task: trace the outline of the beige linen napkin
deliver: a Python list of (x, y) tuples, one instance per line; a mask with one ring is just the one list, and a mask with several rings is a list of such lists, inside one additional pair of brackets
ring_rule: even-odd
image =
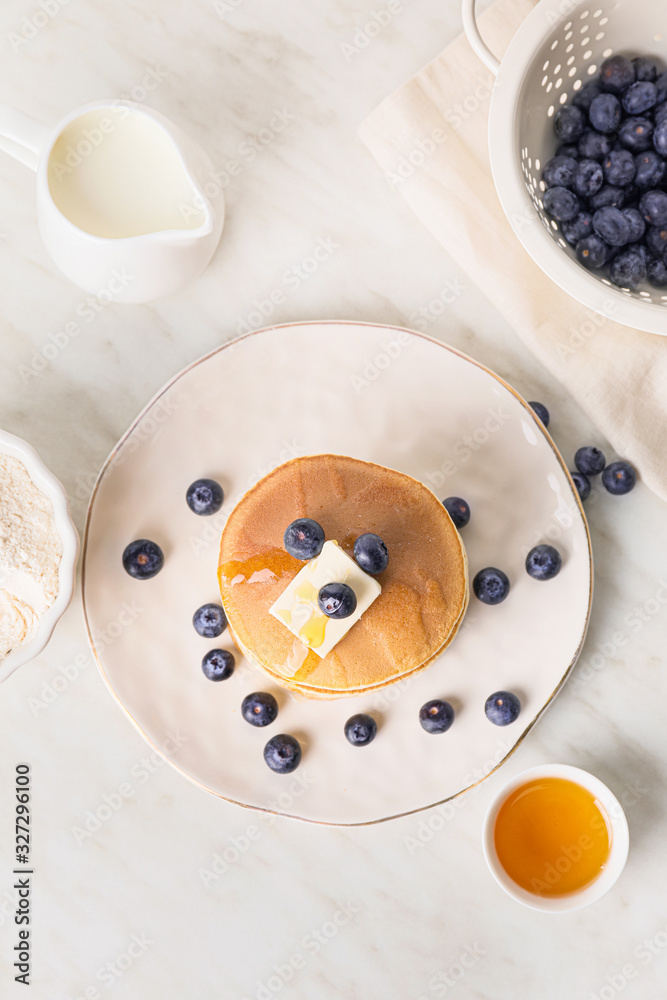
[[(386, 178), (482, 292), (498, 308), (541, 362), (564, 384), (612, 444), (618, 454), (636, 465), (643, 481), (660, 496), (667, 500), (667, 459), (663, 459), (667, 429), (667, 338), (630, 329), (593, 313), (558, 288), (529, 257), (506, 220), (492, 181), (487, 148), (488, 110), (493, 78), (462, 35), (431, 63), (388, 98), (361, 124), (360, 137), (383, 169)], [(481, 17), (481, 34), (499, 58), (517, 29), (535, 4), (535, 0), (500, 0)]]

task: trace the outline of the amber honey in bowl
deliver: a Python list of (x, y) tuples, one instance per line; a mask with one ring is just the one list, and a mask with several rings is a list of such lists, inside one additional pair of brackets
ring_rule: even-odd
[(611, 849), (611, 823), (605, 810), (594, 794), (574, 781), (551, 776), (535, 778), (512, 790), (498, 810), (493, 831), (494, 846), (498, 860), (509, 877), (524, 890), (542, 897), (558, 897), (570, 895), (584, 889), (598, 878), (605, 869)]

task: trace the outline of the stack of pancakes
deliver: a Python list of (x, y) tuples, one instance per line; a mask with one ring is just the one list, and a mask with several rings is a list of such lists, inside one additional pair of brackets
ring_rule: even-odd
[[(457, 530), (440, 500), (419, 481), (389, 468), (343, 456), (317, 455), (295, 459), (279, 467), (256, 484), (232, 510), (222, 535), (218, 571), (222, 600), (233, 637), (242, 653), (261, 665), (275, 681), (309, 697), (332, 698), (375, 691), (425, 668), (451, 642), (465, 614), (469, 593), (466, 555)], [(268, 610), (305, 564), (284, 551), (283, 532), (294, 519), (309, 517), (322, 524), (327, 539), (336, 540), (351, 557), (356, 537), (369, 531), (380, 536), (388, 547), (389, 561), (386, 570), (377, 576), (383, 592), (331, 652), (323, 658), (307, 648)]]

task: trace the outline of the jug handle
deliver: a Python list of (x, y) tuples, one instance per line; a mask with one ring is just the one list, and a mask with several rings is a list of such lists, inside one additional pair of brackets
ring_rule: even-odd
[(37, 169), (40, 154), (45, 145), (50, 129), (41, 123), (17, 110), (0, 104), (0, 150), (4, 151), (33, 170)]
[(477, 22), (475, 12), (475, 0), (462, 0), (462, 13), (464, 30), (470, 44), (475, 52), (493, 74), (497, 76), (500, 66), (500, 62), (490, 50), (482, 38)]

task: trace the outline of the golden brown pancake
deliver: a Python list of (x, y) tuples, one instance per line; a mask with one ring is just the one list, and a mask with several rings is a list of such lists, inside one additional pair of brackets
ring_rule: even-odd
[[(460, 536), (444, 506), (421, 482), (389, 468), (343, 456), (317, 455), (293, 459), (267, 475), (245, 495), (230, 514), (222, 535), (218, 571), (222, 600), (233, 637), (242, 652), (263, 667), (275, 681), (310, 697), (331, 698), (377, 690), (426, 667), (452, 640), (462, 620), (468, 601), (467, 560)], [(388, 567), (377, 577), (383, 592), (328, 655), (322, 658), (307, 648), (268, 610), (305, 564), (288, 554), (283, 546), (284, 531), (291, 522), (306, 516), (322, 524), (327, 539), (336, 540), (351, 557), (356, 537), (370, 531), (382, 537), (389, 551)], [(284, 676), (280, 668), (294, 662), (302, 663), (293, 678)]]

